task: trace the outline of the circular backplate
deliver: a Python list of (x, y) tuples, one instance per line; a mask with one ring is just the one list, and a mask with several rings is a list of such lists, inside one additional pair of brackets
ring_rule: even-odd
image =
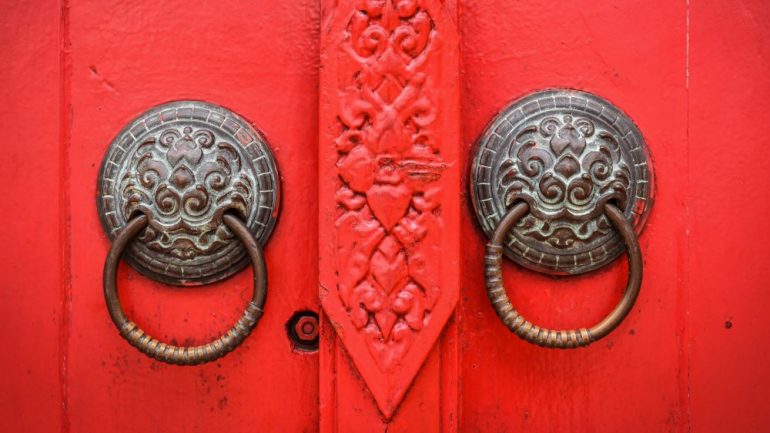
[(506, 255), (527, 268), (551, 274), (578, 274), (596, 269), (616, 259), (625, 250), (621, 239), (603, 213), (604, 206), (609, 200), (619, 206), (639, 233), (652, 206), (653, 175), (647, 147), (639, 130), (626, 115), (607, 101), (589, 93), (572, 90), (546, 90), (531, 94), (515, 102), (498, 115), (479, 138), (471, 174), (471, 191), (475, 212), (484, 232), (490, 237), (508, 209), (518, 200), (525, 200), (530, 206), (530, 214), (522, 219), (511, 232), (507, 240)]
[(99, 174), (97, 205), (103, 227), (112, 240), (132, 216), (142, 212), (148, 216), (149, 225), (132, 243), (125, 253), (126, 260), (141, 273), (162, 282), (178, 285), (205, 284), (221, 280), (237, 272), (250, 262), (245, 249), (223, 223), (222, 216), (225, 212), (233, 212), (243, 219), (262, 246), (268, 240), (276, 221), (280, 199), (280, 181), (275, 161), (264, 138), (245, 120), (223, 107), (200, 101), (178, 101), (155, 107), (139, 116), (121, 131), (108, 148)]

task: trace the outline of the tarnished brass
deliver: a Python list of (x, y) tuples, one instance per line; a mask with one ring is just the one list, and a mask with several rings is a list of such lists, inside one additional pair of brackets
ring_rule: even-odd
[[(268, 239), (277, 220), (280, 185), (276, 165), (266, 141), (248, 122), (225, 108), (202, 101), (178, 101), (154, 107), (138, 117), (121, 131), (107, 150), (99, 175), (97, 205), (103, 227), (113, 242), (105, 263), (103, 278), (104, 295), (109, 313), (123, 338), (146, 355), (170, 364), (189, 365), (204, 363), (220, 358), (242, 343), (262, 317), (267, 287), (267, 274), (261, 247)], [(243, 315), (229, 331), (213, 342), (196, 347), (180, 347), (163, 343), (147, 334), (126, 317), (119, 300), (117, 289), (117, 270), (121, 257), (147, 277), (175, 285), (198, 285), (219, 281), (235, 273), (251, 262), (254, 273), (253, 295)]]
[(529, 213), (529, 205), (525, 202), (519, 202), (513, 206), (498, 226), (486, 247), (485, 274), (487, 294), (497, 314), (506, 326), (519, 337), (531, 343), (550, 348), (569, 348), (585, 346), (605, 336), (618, 326), (631, 310), (640, 290), (642, 278), (642, 258), (635, 231), (620, 209), (609, 203), (604, 206), (603, 212), (622, 238), (628, 253), (628, 281), (623, 298), (614, 310), (602, 321), (590, 328), (583, 328), (572, 330), (553, 330), (539, 327), (524, 319), (513, 306), (508, 297), (503, 283), (502, 272), (503, 241), (511, 227)]
[[(489, 239), (486, 249), (485, 276), (487, 294), (497, 314), (509, 329), (524, 340), (544, 347), (565, 348), (585, 346), (605, 336), (618, 326), (630, 311), (639, 293), (642, 277), (642, 260), (637, 238), (651, 209), (654, 190), (651, 162), (642, 134), (628, 116), (608, 101), (587, 92), (565, 89), (553, 89), (533, 93), (511, 104), (489, 124), (479, 140), (471, 174), (471, 193), (478, 221)], [(624, 296), (616, 308), (603, 320), (593, 327), (570, 330), (553, 330), (540, 327), (523, 318), (513, 306), (503, 285), (502, 268), (503, 255), (532, 270), (557, 275), (586, 273), (610, 263), (622, 253), (624, 246), (628, 254), (628, 280)]]
[(203, 101), (177, 101), (152, 108), (127, 125), (116, 137), (106, 152), (99, 176), (97, 204), (103, 227), (112, 240), (133, 217), (139, 214), (148, 216), (148, 226), (128, 245), (125, 260), (144, 275), (168, 284), (181, 285), (207, 284), (221, 280), (237, 272), (249, 263), (247, 252), (223, 223), (223, 215), (230, 210), (239, 216), (262, 246), (269, 237), (277, 219), (280, 196), (280, 185), (277, 167), (266, 140), (245, 120), (230, 110)]
[(163, 343), (147, 334), (132, 321), (127, 318), (119, 300), (117, 288), (117, 271), (120, 260), (127, 246), (148, 224), (148, 216), (140, 215), (130, 220), (126, 226), (117, 235), (111, 247), (105, 263), (103, 277), (104, 296), (110, 316), (123, 337), (133, 346), (148, 356), (167, 363), (182, 365), (193, 365), (213, 361), (232, 351), (245, 340), (262, 316), (267, 290), (267, 274), (261, 247), (248, 228), (238, 217), (228, 214), (223, 214), (223, 221), (245, 248), (253, 265), (253, 290), (252, 297), (243, 315), (231, 329), (218, 339), (208, 344), (191, 347), (180, 347)]
[(611, 103), (595, 95), (575, 90), (559, 89), (536, 92), (515, 102), (501, 112), (489, 125), (479, 139), (471, 173), (471, 194), (478, 221), (487, 236), (491, 237), (499, 222), (515, 202), (526, 201), (531, 209), (510, 231), (510, 236), (505, 237), (505, 255), (524, 267), (550, 274), (578, 274), (597, 269), (613, 261), (623, 252), (623, 243), (603, 212), (604, 203), (615, 202), (639, 234), (651, 209), (654, 188), (651, 162), (643, 136), (630, 118)]

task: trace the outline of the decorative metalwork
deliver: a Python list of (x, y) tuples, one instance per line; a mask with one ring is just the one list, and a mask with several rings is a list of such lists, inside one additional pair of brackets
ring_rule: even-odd
[(617, 258), (625, 248), (622, 240), (604, 213), (605, 204), (613, 202), (622, 210), (637, 232), (641, 230), (651, 207), (653, 191), (653, 177), (646, 145), (639, 130), (627, 116), (607, 101), (592, 94), (573, 90), (547, 90), (532, 94), (513, 103), (494, 119), (479, 140), (472, 170), (471, 192), (476, 213), (483, 230), (490, 237), (509, 208), (520, 199), (528, 204), (531, 212), (519, 221), (507, 237), (505, 254), (521, 265), (537, 271), (556, 274), (578, 274), (599, 268)]
[(210, 362), (225, 356), (239, 346), (248, 337), (263, 315), (267, 289), (267, 273), (263, 254), (259, 244), (239, 217), (229, 214), (223, 214), (223, 222), (247, 250), (253, 269), (253, 290), (251, 299), (239, 320), (224, 334), (212, 342), (196, 346), (178, 346), (162, 342), (146, 333), (127, 317), (120, 303), (117, 284), (117, 272), (121, 257), (127, 246), (135, 236), (147, 227), (149, 220), (146, 215), (141, 214), (130, 220), (127, 224), (116, 236), (106, 259), (103, 277), (103, 284), (105, 300), (110, 316), (123, 338), (145, 355), (163, 362), (180, 365), (194, 365)]
[(510, 331), (526, 341), (543, 347), (564, 349), (586, 346), (606, 336), (620, 324), (632, 309), (640, 291), (643, 270), (642, 257), (636, 234), (633, 227), (621, 210), (609, 203), (604, 206), (604, 213), (620, 234), (628, 253), (629, 273), (624, 295), (614, 310), (602, 320), (590, 328), (559, 330), (543, 328), (527, 320), (515, 309), (508, 296), (503, 284), (502, 267), (503, 241), (513, 225), (529, 212), (529, 204), (520, 200), (505, 216), (491, 238), (486, 247), (485, 266), (485, 281), (487, 294), (499, 318)]
[(178, 101), (158, 106), (144, 113), (128, 125), (110, 145), (101, 168), (97, 204), (104, 229), (112, 240), (133, 216), (144, 213), (148, 218), (148, 226), (127, 248), (125, 259), (141, 273), (157, 280), (176, 285), (205, 284), (221, 280), (237, 272), (250, 262), (247, 251), (223, 222), (225, 212), (234, 212), (243, 220), (255, 238), (263, 245), (271, 234), (278, 213), (280, 184), (276, 164), (264, 138), (242, 118), (227, 109), (206, 102), (192, 101)]

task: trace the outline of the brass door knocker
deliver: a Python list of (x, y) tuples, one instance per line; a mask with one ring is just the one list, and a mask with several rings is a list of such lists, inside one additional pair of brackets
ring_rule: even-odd
[[(479, 140), (471, 175), (471, 191), (475, 210), (481, 226), (490, 239), (486, 247), (485, 276), (487, 293), (497, 314), (509, 329), (524, 340), (544, 347), (565, 348), (584, 346), (605, 336), (618, 326), (631, 310), (640, 290), (642, 275), (642, 258), (637, 239), (652, 206), (653, 177), (646, 145), (639, 130), (627, 116), (607, 101), (589, 93), (571, 90), (547, 90), (532, 94), (510, 105), (488, 126)], [(553, 330), (540, 327), (523, 318), (512, 305), (503, 286), (502, 269), (502, 254), (530, 269), (556, 275), (574, 275), (597, 269), (616, 259), (625, 249), (628, 254), (628, 280), (624, 296), (616, 308), (603, 320), (593, 327), (570, 330)]]
[[(211, 361), (226, 355), (245, 340), (262, 316), (267, 290), (267, 276), (262, 247), (269, 237), (277, 219), (280, 194), (279, 178), (275, 161), (264, 138), (244, 120), (232, 112), (216, 105), (198, 101), (179, 101), (158, 106), (146, 112), (132, 122), (114, 139), (105, 156), (99, 176), (97, 204), (103, 227), (113, 242), (105, 263), (103, 281), (105, 300), (111, 317), (121, 335), (132, 345), (148, 356), (171, 364), (192, 365)], [(127, 318), (119, 302), (117, 290), (117, 270), (121, 257), (142, 274), (165, 283), (183, 286), (207, 284), (227, 278), (251, 263), (254, 275), (253, 295), (243, 315), (229, 331), (213, 342), (196, 347), (179, 347), (163, 343), (145, 333)]]

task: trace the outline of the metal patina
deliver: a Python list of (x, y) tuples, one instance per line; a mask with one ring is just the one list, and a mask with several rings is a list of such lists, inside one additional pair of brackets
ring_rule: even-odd
[(104, 230), (112, 241), (132, 218), (140, 214), (147, 215), (147, 226), (127, 248), (124, 258), (143, 275), (169, 284), (182, 285), (205, 284), (221, 280), (237, 272), (250, 262), (247, 251), (222, 220), (225, 213), (232, 213), (240, 218), (261, 245), (265, 244), (275, 224), (279, 208), (280, 184), (276, 164), (265, 140), (248, 122), (229, 110), (209, 103), (197, 101), (179, 101), (158, 106), (142, 114), (119, 133), (107, 150), (99, 175), (97, 205)]
[(622, 239), (605, 214), (605, 204), (616, 204), (639, 234), (651, 207), (654, 189), (652, 171), (647, 147), (639, 130), (625, 114), (606, 100), (588, 93), (574, 90), (545, 90), (527, 96), (513, 103), (499, 114), (486, 129), (479, 139), (471, 173), (471, 192), (476, 215), (485, 233), (491, 238), (502, 218), (518, 201), (529, 204), (529, 213), (521, 218), (511, 230), (505, 240), (505, 254), (521, 265), (540, 272), (555, 274), (578, 274), (596, 269), (616, 259), (625, 249)]

